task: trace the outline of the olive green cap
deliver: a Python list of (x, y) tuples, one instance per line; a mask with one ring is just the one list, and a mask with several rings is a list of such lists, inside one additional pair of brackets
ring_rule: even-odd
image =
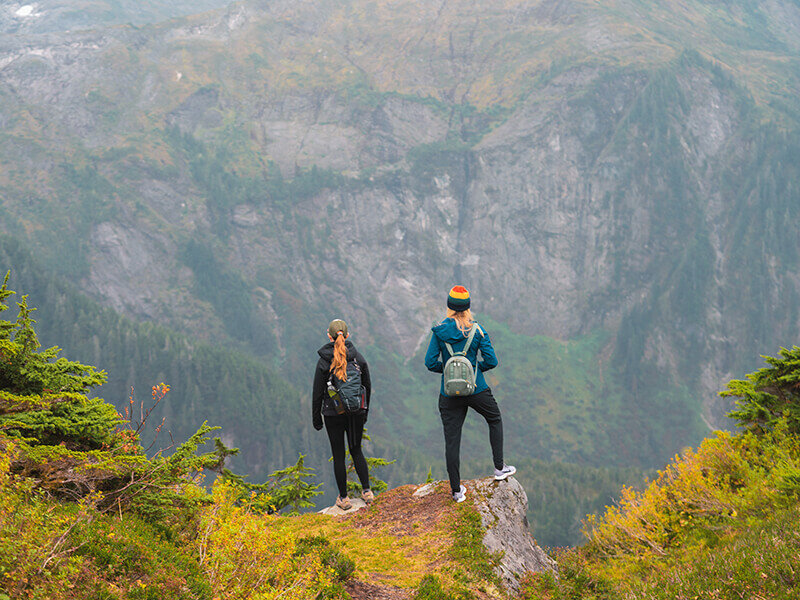
[(328, 334), (335, 340), (340, 330), (346, 338), (348, 334), (348, 330), (347, 325), (345, 321), (340, 319), (335, 319), (330, 322), (328, 329)]

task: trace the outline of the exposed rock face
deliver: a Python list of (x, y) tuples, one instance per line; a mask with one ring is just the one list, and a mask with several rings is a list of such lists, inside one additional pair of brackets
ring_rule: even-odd
[(471, 481), (466, 483), (468, 493), (474, 494), (474, 503), (481, 515), (482, 523), (486, 530), (483, 543), (490, 552), (502, 552), (503, 556), (497, 569), (499, 575), (507, 587), (516, 591), (520, 586), (520, 578), (529, 572), (557, 571), (557, 565), (536, 543), (529, 530), (527, 518), (528, 499), (525, 490), (515, 478), (511, 477), (504, 481), (496, 481), (492, 478)]

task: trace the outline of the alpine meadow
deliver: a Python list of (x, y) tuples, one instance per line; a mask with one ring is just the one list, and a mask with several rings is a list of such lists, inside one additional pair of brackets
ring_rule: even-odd
[[(800, 351), (800, 5), (797, 0), (239, 0), (42, 0), (0, 5), (0, 274), (0, 411), (0, 600), (319, 598), (489, 599), (790, 599), (800, 581), (800, 442), (797, 411)], [(483, 482), (492, 470), (484, 419), (469, 413), (461, 442), (461, 477), (468, 482), (468, 503), (453, 504), (447, 489), (438, 377), (425, 368), (425, 351), (454, 284), (468, 288), (472, 312), (490, 338), (500, 364), (484, 375), (502, 411), (506, 460), (517, 467), (514, 484)], [(372, 394), (364, 448), (376, 486), (377, 502), (344, 517), (315, 514), (337, 498), (328, 436), (312, 424), (312, 379), (330, 320), (343, 319), (370, 368)]]

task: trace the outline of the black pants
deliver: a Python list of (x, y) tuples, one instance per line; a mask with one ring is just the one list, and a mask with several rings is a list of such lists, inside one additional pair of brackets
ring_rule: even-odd
[(340, 497), (344, 498), (348, 496), (347, 487), (347, 471), (345, 463), (345, 439), (363, 490), (370, 489), (368, 467), (361, 448), (364, 420), (364, 414), (325, 416), (324, 421), (330, 442), (333, 459), (334, 474)]
[(492, 452), (494, 467), (501, 470), (504, 464), (503, 451), (503, 432), (501, 412), (489, 388), (480, 392), (469, 396), (457, 397), (439, 396), (439, 409), (443, 426), (445, 442), (445, 459), (452, 492), (460, 491), (460, 448), (462, 427), (467, 414), (468, 408), (472, 408), (484, 418), (489, 426), (489, 438)]

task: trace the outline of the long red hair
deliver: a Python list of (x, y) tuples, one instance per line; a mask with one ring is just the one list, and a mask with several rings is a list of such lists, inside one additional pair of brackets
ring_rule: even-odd
[(345, 344), (346, 335), (341, 330), (336, 333), (334, 344), (334, 352), (333, 359), (330, 366), (330, 371), (341, 381), (347, 381), (347, 352)]

